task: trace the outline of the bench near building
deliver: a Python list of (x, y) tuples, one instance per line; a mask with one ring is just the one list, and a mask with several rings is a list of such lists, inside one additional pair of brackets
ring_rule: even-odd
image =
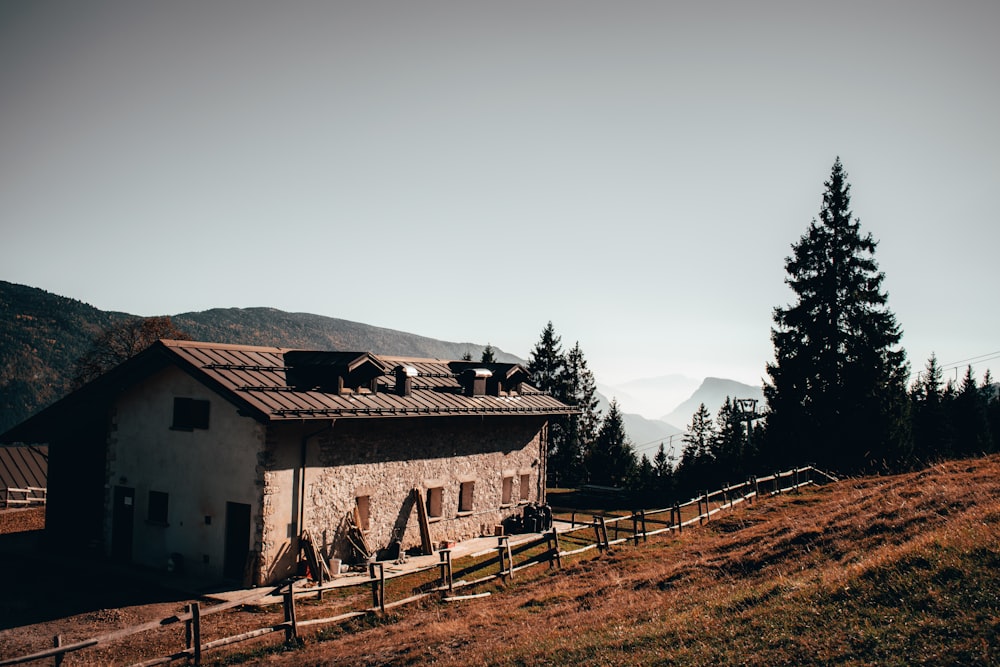
[(182, 564), (188, 574), (249, 584), (273, 583), (297, 572), (304, 533), (322, 556), (350, 561), (364, 551), (428, 550), (439, 544), (488, 534), (527, 503), (544, 503), (548, 419), (576, 410), (529, 386), (525, 369), (515, 364), (399, 358), (360, 352), (329, 352), (164, 340), (0, 436), (0, 441), (49, 445), (47, 531), (64, 548), (99, 546), (108, 557), (153, 567)]

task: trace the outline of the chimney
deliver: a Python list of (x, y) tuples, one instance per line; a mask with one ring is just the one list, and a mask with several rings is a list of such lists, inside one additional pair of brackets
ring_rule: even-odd
[(418, 375), (417, 369), (411, 366), (400, 365), (396, 367), (395, 372), (396, 384), (395, 388), (398, 395), (403, 396), (409, 396), (412, 392), (412, 378)]
[(462, 374), (462, 382), (466, 396), (481, 396), (486, 395), (487, 380), (492, 377), (492, 371), (485, 368), (472, 368), (465, 370)]

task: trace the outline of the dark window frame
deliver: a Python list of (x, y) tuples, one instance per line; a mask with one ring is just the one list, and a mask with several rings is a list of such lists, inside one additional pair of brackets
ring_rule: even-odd
[(148, 494), (147, 511), (146, 523), (153, 525), (168, 526), (169, 494), (165, 492), (150, 490)]
[(171, 430), (192, 431), (196, 429), (208, 430), (210, 421), (210, 401), (206, 399), (197, 399), (185, 397), (175, 397), (173, 407), (173, 418)]

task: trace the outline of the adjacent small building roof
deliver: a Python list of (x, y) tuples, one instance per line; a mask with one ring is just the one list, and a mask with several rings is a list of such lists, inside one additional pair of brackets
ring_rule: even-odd
[(386, 356), (363, 352), (331, 352), (186, 341), (160, 340), (150, 348), (0, 436), (0, 442), (47, 442), (44, 424), (68, 410), (95, 409), (132, 385), (171, 364), (181, 368), (240, 408), (243, 412), (265, 423), (309, 419), (406, 417), (444, 415), (542, 415), (573, 414), (578, 410), (527, 384), (528, 374), (521, 365), (504, 363), (483, 364), (473, 362)]
[(11, 488), (17, 488), (24, 489), (29, 487), (42, 488), (47, 487), (47, 446), (0, 446), (0, 490)]

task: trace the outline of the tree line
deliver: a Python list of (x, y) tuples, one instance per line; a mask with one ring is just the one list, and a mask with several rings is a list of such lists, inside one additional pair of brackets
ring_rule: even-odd
[(786, 282), (793, 294), (793, 303), (774, 308), (771, 335), (775, 359), (766, 365), (765, 405), (760, 413), (731, 396), (713, 417), (703, 403), (687, 426), (680, 461), (669, 460), (662, 444), (653, 459), (638, 458), (625, 433), (620, 409), (614, 400), (603, 419), (597, 411), (593, 376), (589, 373), (578, 342), (565, 356), (550, 321), (530, 357), (529, 370), (537, 387), (580, 409), (580, 414), (555, 420), (550, 429), (550, 483), (569, 487), (583, 483), (620, 486), (665, 500), (791, 466), (811, 464), (842, 474), (907, 470), (946, 458), (996, 452), (1000, 447), (1000, 395), (988, 369), (979, 383), (969, 365), (961, 381), (946, 381), (934, 354), (912, 383), (900, 325), (890, 308), (875, 254), (878, 244), (853, 215), (847, 173), (838, 157), (825, 184), (819, 216), (812, 220), (785, 260)]

